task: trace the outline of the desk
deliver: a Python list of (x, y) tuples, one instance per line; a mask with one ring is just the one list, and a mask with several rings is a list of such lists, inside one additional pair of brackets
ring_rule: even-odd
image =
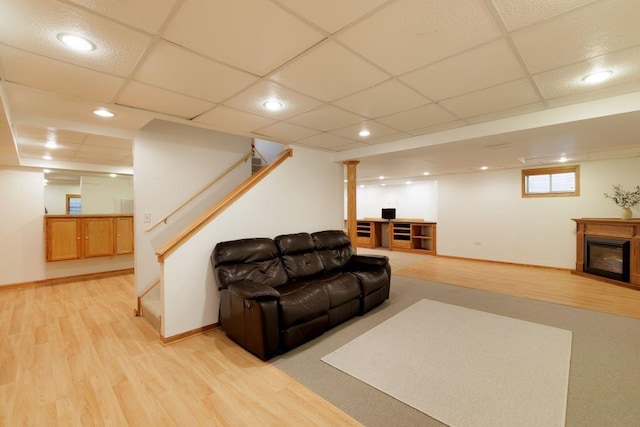
[(383, 219), (371, 218), (365, 218), (357, 221), (357, 246), (365, 248), (387, 247), (391, 250), (429, 254), (436, 255), (436, 223), (413, 219), (397, 219), (389, 221)]

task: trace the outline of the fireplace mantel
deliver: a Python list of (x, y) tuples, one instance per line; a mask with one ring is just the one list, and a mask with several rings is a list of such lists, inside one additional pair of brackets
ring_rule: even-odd
[[(596, 279), (640, 290), (640, 219), (632, 219), (626, 220), (610, 218), (582, 218), (573, 220), (577, 223), (576, 244), (576, 268), (574, 273), (587, 276)], [(585, 240), (586, 236), (598, 237), (629, 240), (631, 246), (630, 251), (630, 266), (629, 283), (605, 278), (589, 274), (585, 272)]]

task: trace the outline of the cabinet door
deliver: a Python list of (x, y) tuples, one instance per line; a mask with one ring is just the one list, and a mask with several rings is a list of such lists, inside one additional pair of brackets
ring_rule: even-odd
[(81, 242), (80, 237), (81, 233), (80, 222), (77, 218), (46, 218), (47, 257), (47, 261), (56, 261), (76, 259), (80, 258), (81, 254)]
[(122, 218), (115, 218), (115, 226), (116, 230), (115, 243), (115, 251), (116, 255), (133, 253), (134, 248), (133, 225), (133, 217), (124, 217)]
[(91, 257), (108, 256), (114, 254), (114, 247), (113, 218), (87, 218), (82, 219), (83, 229), (83, 257)]

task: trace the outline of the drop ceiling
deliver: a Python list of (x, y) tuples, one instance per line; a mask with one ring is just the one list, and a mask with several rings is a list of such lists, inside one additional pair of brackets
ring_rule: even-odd
[[(482, 165), (501, 169), (554, 163), (562, 154), (572, 161), (639, 156), (640, 66), (640, 3), (636, 0), (320, 0), (236, 0), (232, 1), (180, 0), (95, 1), (91, 0), (0, 0), (0, 95), (4, 109), (0, 123), (0, 160), (2, 164), (118, 172), (132, 171), (131, 145), (136, 131), (155, 118), (332, 152), (337, 160), (360, 159), (359, 179), (372, 180), (381, 175), (399, 178), (476, 170)], [(60, 33), (79, 34), (94, 43), (97, 49), (83, 53), (70, 50), (57, 40)], [(595, 85), (584, 84), (583, 77), (597, 70), (612, 70), (611, 79)], [(116, 114), (112, 119), (98, 118), (90, 112), (105, 107)], [(284, 107), (276, 112), (265, 109), (264, 102), (277, 98)], [(53, 139), (59, 147), (53, 150), (44, 145)], [(371, 132), (366, 138), (357, 135), (364, 127)]]

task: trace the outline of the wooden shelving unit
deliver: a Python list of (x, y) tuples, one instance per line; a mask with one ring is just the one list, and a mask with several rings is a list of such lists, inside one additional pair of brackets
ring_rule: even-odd
[(418, 222), (399, 222), (391, 222), (391, 232), (390, 249), (394, 250), (427, 254), (432, 255), (436, 255), (436, 223)]
[[(394, 250), (427, 254), (432, 255), (436, 255), (436, 223), (413, 219), (404, 219), (388, 221), (380, 219), (366, 219), (357, 221), (357, 246), (365, 248), (374, 248), (382, 246), (389, 247), (390, 250)], [(388, 244), (386, 238), (388, 234)]]
[(380, 223), (373, 222), (369, 221), (357, 221), (357, 247), (374, 248), (380, 246), (381, 242), (381, 232)]

